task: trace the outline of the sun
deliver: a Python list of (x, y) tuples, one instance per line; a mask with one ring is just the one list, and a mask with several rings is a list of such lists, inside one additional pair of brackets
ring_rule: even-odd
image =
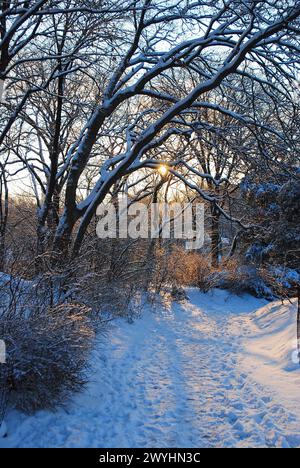
[(164, 164), (161, 164), (158, 169), (158, 171), (162, 177), (166, 177), (169, 171), (168, 167)]

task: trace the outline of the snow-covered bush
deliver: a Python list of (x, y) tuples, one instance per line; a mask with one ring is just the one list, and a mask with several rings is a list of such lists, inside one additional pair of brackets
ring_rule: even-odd
[(299, 171), (291, 165), (289, 174), (279, 171), (273, 172), (267, 176), (258, 172), (244, 179), (240, 187), (242, 195), (247, 204), (248, 218), (254, 227), (244, 232), (240, 239), (240, 263), (243, 257), (249, 271), (263, 272), (263, 278), (255, 282), (255, 288), (263, 293), (264, 285), (271, 290), (274, 296), (281, 297), (293, 296), (299, 293), (300, 277), (300, 184)]
[(293, 269), (280, 265), (271, 265), (266, 268), (266, 282), (272, 290), (275, 297), (292, 297), (298, 295), (298, 290), (300, 283), (300, 273)]
[(241, 265), (233, 260), (227, 264), (219, 276), (218, 286), (222, 288), (227, 289), (237, 294), (243, 293), (247, 292), (257, 297), (263, 297), (267, 299), (274, 299), (274, 294), (272, 289), (268, 283), (267, 277), (267, 273), (264, 269), (256, 268), (255, 266), (245, 265)]
[(86, 308), (76, 304), (64, 304), (49, 308), (38, 308), (31, 310), (29, 314), (20, 313), (16, 310), (13, 314), (11, 307), (0, 314), (0, 336), (6, 342), (6, 364), (1, 364), (0, 387), (0, 392), (2, 400), (26, 412), (31, 412), (39, 409), (52, 408), (64, 403), (73, 392), (81, 389), (85, 382), (85, 374), (87, 359), (93, 342), (94, 334), (93, 327)]
[(219, 271), (212, 272), (215, 282), (216, 287), (227, 289), (237, 294), (247, 292), (257, 297), (262, 297), (271, 300), (277, 297), (285, 297), (295, 295), (300, 279), (300, 274), (295, 270), (279, 266), (266, 265), (264, 266), (258, 266), (254, 264), (243, 264), (240, 259), (233, 258), (220, 265)]
[(255, 178), (251, 181), (247, 177), (241, 185), (242, 195), (247, 203), (248, 213), (254, 228), (244, 233), (241, 240), (242, 251), (245, 255), (246, 261), (258, 265), (280, 265), (285, 268), (289, 268), (299, 270), (300, 258), (300, 225), (299, 221), (300, 213), (300, 180), (297, 172), (292, 179), (279, 173), (277, 177), (280, 182), (262, 181)]

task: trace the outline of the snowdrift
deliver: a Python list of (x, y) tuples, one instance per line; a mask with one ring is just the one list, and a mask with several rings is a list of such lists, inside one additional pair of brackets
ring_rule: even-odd
[(296, 321), (297, 317), (297, 298), (290, 301), (275, 301), (257, 310), (249, 323), (248, 338), (245, 342), (243, 363), (246, 370), (253, 375), (255, 380), (269, 387), (275, 395), (279, 397), (280, 401), (290, 407), (300, 416), (300, 367), (297, 355)]

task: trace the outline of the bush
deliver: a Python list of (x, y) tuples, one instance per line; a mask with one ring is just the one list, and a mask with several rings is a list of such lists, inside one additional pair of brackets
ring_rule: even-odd
[(262, 268), (258, 268), (252, 265), (245, 265), (241, 264), (234, 258), (224, 264), (224, 266), (220, 266), (221, 272), (220, 270), (219, 277), (218, 286), (225, 289), (229, 290), (235, 294), (239, 294), (247, 292), (257, 297), (263, 297), (267, 299), (274, 299), (274, 295), (272, 289), (269, 284), (269, 276), (266, 270)]
[(209, 261), (202, 255), (196, 252), (186, 250), (182, 247), (175, 247), (169, 259), (168, 266), (171, 282), (181, 286), (200, 286), (200, 283), (205, 282), (206, 277), (210, 272), (210, 268)]
[(64, 304), (51, 308), (31, 310), (28, 315), (19, 313), (12, 314), (11, 310), (2, 313), (0, 325), (0, 336), (6, 342), (7, 356), (6, 364), (1, 364), (0, 388), (3, 401), (23, 411), (28, 412), (46, 408), (51, 409), (64, 403), (73, 392), (81, 389), (85, 383), (85, 374), (88, 356), (93, 342), (94, 334), (93, 327), (86, 308), (76, 304)]
[(272, 300), (278, 297), (291, 297), (296, 295), (298, 286), (300, 282), (300, 274), (295, 270), (280, 266), (267, 265), (265, 266), (257, 266), (253, 264), (243, 264), (234, 257), (220, 266), (219, 273), (215, 272), (214, 276), (218, 277), (218, 287), (227, 289), (236, 294), (247, 292), (257, 297), (262, 297), (268, 300)]
[(178, 247), (173, 250), (168, 263), (169, 278), (174, 290), (172, 293), (173, 296), (177, 295), (177, 288), (183, 286), (196, 286), (203, 292), (207, 292), (214, 288), (220, 288), (228, 290), (236, 294), (249, 293), (257, 297), (263, 297), (270, 300), (282, 294), (283, 286), (285, 289), (285, 294), (294, 292), (296, 282), (297, 272), (285, 269), (285, 273), (283, 276), (281, 270), (264, 267), (258, 267), (252, 264), (244, 264), (237, 257), (228, 258), (221, 262), (218, 268), (211, 267), (210, 258), (199, 253), (187, 251), (180, 247)]

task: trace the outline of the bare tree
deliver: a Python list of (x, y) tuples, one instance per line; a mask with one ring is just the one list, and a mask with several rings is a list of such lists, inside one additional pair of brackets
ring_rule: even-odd
[[(133, 2), (75, 2), (36, 1), (29, 8), (28, 3), (6, 2), (2, 12), (2, 78), (8, 82), (8, 98), (15, 93), (15, 106), (2, 130), (1, 143), (24, 110), (29, 97), (36, 93), (51, 93), (56, 101), (55, 123), (50, 152), (50, 174), (42, 196), (42, 207), (39, 213), (41, 229), (55, 204), (54, 197), (61, 177), (65, 177), (63, 212), (55, 215), (57, 225), (53, 245), (54, 251), (66, 253), (77, 225), (72, 251), (75, 255), (80, 248), (86, 230), (99, 205), (115, 186), (119, 186), (132, 173), (145, 168), (157, 168), (161, 161), (152, 157), (153, 151), (173, 137), (190, 137), (195, 131), (200, 139), (205, 138), (205, 132), (214, 131), (212, 123), (207, 120), (208, 111), (227, 117), (245, 127), (259, 130), (260, 152), (267, 158), (271, 156), (264, 147), (262, 139), (271, 138), (276, 145), (281, 141), (293, 145), (289, 134), (277, 125), (273, 126), (257, 117), (255, 102), (245, 107), (242, 102), (233, 111), (230, 101), (233, 89), (252, 98), (251, 86), (259, 88), (260, 100), (275, 103), (279, 121), (284, 122), (283, 107), (278, 104), (294, 101), (293, 89), (298, 70), (300, 2), (281, 1), (199, 1), (189, 2), (185, 0), (171, 1), (165, 4), (159, 0), (140, 0)], [(65, 91), (72, 79), (84, 81), (90, 74), (99, 91), (87, 120), (71, 133), (75, 136), (59, 169), (58, 153), (62, 128), (61, 108), (66, 99)], [(218, 203), (218, 196), (208, 193), (177, 170), (175, 160), (171, 172), (207, 201), (211, 202), (217, 211), (227, 215)], [(91, 162), (100, 169), (99, 174), (90, 180), (89, 193), (82, 198), (81, 184), (91, 166)], [(199, 176), (217, 186), (219, 182), (216, 177), (199, 172)], [(175, 88), (179, 70), (182, 78), (189, 86)], [(110, 139), (114, 141), (115, 151), (103, 151)], [(49, 70), (40, 77), (37, 71), (43, 62)], [(162, 90), (162, 81), (174, 83), (172, 89)], [(219, 98), (215, 101), (210, 98), (215, 91)], [(35, 62), (38, 66), (33, 73), (30, 67)], [(16, 80), (12, 75), (12, 69), (19, 74)], [(101, 157), (97, 158), (97, 148), (101, 148)], [(122, 118), (129, 111), (127, 122)], [(74, 31), (81, 31), (77, 39)]]
[[(114, 183), (129, 173), (144, 167), (153, 167), (156, 163), (147, 159), (147, 152), (168, 139), (171, 135), (184, 131), (180, 128), (181, 116), (192, 107), (200, 109), (213, 108), (221, 113), (230, 115), (239, 121), (255, 124), (254, 119), (247, 115), (244, 109), (234, 114), (225, 106), (200, 100), (207, 93), (225, 83), (232, 74), (238, 74), (258, 83), (271, 95), (278, 91), (288, 97), (290, 92), (287, 87), (295, 78), (298, 26), (300, 7), (298, 2), (292, 6), (287, 2), (237, 2), (216, 2), (213, 6), (205, 2), (196, 2), (186, 10), (182, 2), (163, 7), (159, 4), (146, 1), (133, 12), (133, 33), (127, 50), (122, 46), (120, 60), (102, 96), (102, 100), (90, 117), (72, 155), (66, 187), (65, 206), (56, 234), (54, 248), (58, 250), (66, 250), (75, 224), (80, 219), (80, 224), (75, 238), (73, 252), (77, 252), (81, 245), (84, 233), (97, 207), (103, 200)], [(102, 166), (100, 175), (87, 199), (77, 204), (76, 197), (79, 180), (88, 162), (93, 146), (101, 136), (101, 128), (125, 101), (142, 95), (156, 98), (159, 103), (146, 125), (142, 125), (142, 115), (126, 129), (127, 139), (123, 154), (106, 161)], [(162, 94), (156, 87), (159, 77), (179, 67), (196, 71), (199, 78), (199, 84), (186, 95), (178, 97)], [(174, 45), (175, 38), (171, 28), (178, 21), (182, 29), (192, 24), (198, 28), (199, 35), (191, 40), (180, 40)], [(274, 77), (280, 75), (286, 84), (286, 91), (269, 78), (267, 70), (272, 67)], [(167, 50), (163, 50), (162, 41), (166, 41), (167, 34), (172, 45)], [(216, 52), (216, 48), (222, 49), (217, 61), (213, 59), (212, 52)], [(285, 68), (281, 65), (285, 60)]]
[[(26, 170), (33, 186), (38, 208), (37, 234), (38, 242), (38, 253), (42, 253), (58, 222), (60, 195), (65, 182), (68, 165), (66, 161), (66, 154), (70, 148), (72, 139), (76, 140), (87, 117), (86, 112), (94, 108), (98, 95), (101, 91), (101, 72), (96, 62), (107, 55), (117, 35), (114, 21), (122, 15), (123, 10), (119, 1), (109, 2), (76, 2), (69, 0), (65, 1), (3, 2), (1, 30), (2, 35), (1, 50), (1, 80), (6, 83), (7, 100), (1, 104), (4, 113), (1, 125), (0, 140), (1, 144), (0, 153), (5, 154), (9, 149), (14, 156), (13, 164), (19, 161), (19, 167)], [(97, 73), (97, 83), (92, 77)]]

